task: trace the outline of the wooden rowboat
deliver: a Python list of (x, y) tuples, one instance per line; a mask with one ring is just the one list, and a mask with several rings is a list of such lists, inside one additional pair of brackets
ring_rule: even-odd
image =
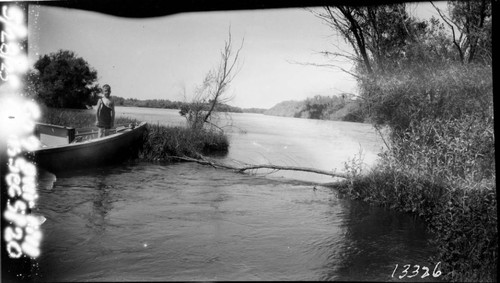
[(137, 154), (137, 150), (142, 142), (142, 138), (146, 128), (146, 122), (135, 125), (122, 126), (110, 130), (107, 136), (101, 138), (97, 138), (97, 130), (89, 128), (87, 129), (78, 129), (54, 125), (44, 124), (37, 124), (35, 134), (41, 141), (42, 147), (32, 152), (36, 165), (53, 173), (78, 168), (89, 168), (98, 165), (115, 163), (126, 159)]

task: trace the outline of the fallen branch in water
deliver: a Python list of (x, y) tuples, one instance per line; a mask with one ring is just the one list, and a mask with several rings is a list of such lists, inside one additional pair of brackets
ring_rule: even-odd
[(232, 166), (227, 164), (211, 161), (201, 156), (198, 157), (200, 158), (180, 157), (175, 156), (171, 158), (173, 158), (185, 161), (191, 162), (195, 162), (203, 165), (207, 165), (211, 166), (215, 168), (221, 168), (233, 170), (242, 173), (247, 170), (264, 169), (282, 170), (297, 171), (308, 172), (336, 177), (344, 178), (348, 178), (348, 174), (342, 173), (338, 173), (331, 171), (321, 170), (313, 168), (303, 167), (288, 166), (284, 166), (268, 164), (254, 165), (250, 165), (239, 167)]

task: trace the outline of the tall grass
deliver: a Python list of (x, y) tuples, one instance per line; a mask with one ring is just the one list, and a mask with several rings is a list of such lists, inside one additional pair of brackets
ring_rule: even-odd
[(198, 129), (179, 127), (167, 127), (160, 125), (149, 125), (147, 134), (144, 139), (143, 146), (140, 152), (140, 158), (147, 160), (155, 160), (176, 161), (171, 157), (190, 157), (194, 158), (199, 157), (199, 154), (223, 154), (227, 153), (229, 146), (229, 141), (226, 135), (218, 131), (210, 131), (202, 128)]
[[(42, 105), (41, 108), (42, 115), (39, 121), (40, 122), (49, 124), (58, 125), (76, 128), (89, 128), (96, 127), (95, 125), (96, 117), (95, 110), (64, 109), (56, 108), (49, 108)], [(115, 125), (122, 125), (139, 122), (137, 120), (125, 117), (117, 117), (115, 120)]]
[(439, 251), (433, 260), (442, 262), (443, 279), (454, 281), (496, 281), (498, 241), (494, 123), (492, 108), (492, 84), (491, 69), (487, 67), (453, 65), (429, 71), (429, 74), (413, 73), (408, 68), (374, 81), (365, 81), (362, 85), (370, 103), (366, 105), (375, 125), (389, 125), (389, 135), (385, 138), (389, 149), (380, 155), (379, 164), (366, 175), (353, 174), (350, 180), (337, 186), (344, 192), (354, 198), (416, 214), (426, 220), (435, 236), (435, 243)]
[(475, 65), (443, 64), (438, 66), (430, 65), (426, 68), (420, 66), (413, 68), (408, 67), (393, 70), (391, 74), (369, 78), (360, 81), (360, 89), (365, 100), (364, 107), (367, 114), (375, 124), (384, 124), (390, 126), (394, 132), (405, 131), (411, 123), (427, 118), (442, 118), (446, 119), (459, 118), (465, 115), (472, 115), (487, 118), (493, 116), (493, 99), (492, 72), (491, 67)]

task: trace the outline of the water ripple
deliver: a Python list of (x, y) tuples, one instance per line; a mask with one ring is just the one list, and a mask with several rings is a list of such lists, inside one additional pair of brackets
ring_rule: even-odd
[[(120, 281), (139, 280), (144, 281), (229, 280), (387, 280), (395, 263), (425, 263), (426, 258), (435, 251), (428, 243), (425, 226), (410, 217), (338, 198), (335, 192), (312, 181), (291, 179), (273, 176), (264, 177), (214, 169), (191, 163), (169, 164), (138, 162), (118, 166), (102, 167), (72, 172), (56, 176), (40, 174), (38, 213), (48, 218), (42, 227), (44, 233), (43, 252), (38, 262), (45, 281)], [(250, 133), (244, 136), (250, 139), (256, 136)], [(303, 162), (295, 157), (294, 162)], [(291, 139), (289, 149), (293, 147)]]

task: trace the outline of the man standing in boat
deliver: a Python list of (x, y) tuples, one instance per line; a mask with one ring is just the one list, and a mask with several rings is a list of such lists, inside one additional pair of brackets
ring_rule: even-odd
[(96, 121), (96, 125), (98, 128), (98, 137), (103, 137), (107, 135), (109, 130), (114, 126), (115, 112), (114, 104), (110, 97), (111, 91), (111, 87), (107, 84), (103, 86), (103, 92), (104, 96), (99, 99), (97, 106)]

